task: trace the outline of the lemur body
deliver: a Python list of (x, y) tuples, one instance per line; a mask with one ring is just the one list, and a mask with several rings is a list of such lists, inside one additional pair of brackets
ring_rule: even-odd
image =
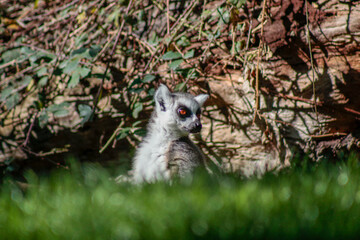
[(202, 126), (199, 119), (201, 111), (201, 107), (208, 97), (205, 93), (196, 96), (186, 93), (171, 93), (165, 85), (161, 85), (155, 93), (155, 100), (156, 106), (148, 125), (148, 132), (136, 153), (133, 164), (134, 181), (139, 182), (151, 182), (163, 179), (167, 180), (176, 175), (183, 177), (191, 173), (196, 167), (204, 164), (204, 157), (201, 151), (188, 137), (189, 133), (195, 133), (200, 131)]

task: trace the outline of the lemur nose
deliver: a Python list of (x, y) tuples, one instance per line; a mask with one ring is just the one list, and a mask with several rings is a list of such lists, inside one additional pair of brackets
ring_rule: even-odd
[(196, 122), (193, 128), (190, 132), (192, 133), (196, 133), (200, 132), (201, 128), (202, 128), (202, 124), (200, 122)]

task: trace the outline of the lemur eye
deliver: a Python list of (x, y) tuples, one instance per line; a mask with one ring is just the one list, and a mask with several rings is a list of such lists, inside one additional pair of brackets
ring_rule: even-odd
[(184, 118), (189, 116), (191, 115), (191, 111), (185, 107), (180, 107), (178, 110), (179, 115)]

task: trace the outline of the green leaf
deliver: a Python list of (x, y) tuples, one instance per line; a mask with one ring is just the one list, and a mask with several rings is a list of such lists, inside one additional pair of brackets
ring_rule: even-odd
[(57, 117), (64, 117), (69, 115), (69, 111), (67, 109), (63, 109), (61, 110), (60, 110), (54, 113), (54, 116)]
[(23, 79), (18, 82), (17, 83), (16, 85), (20, 87), (28, 86), (31, 82), (32, 81), (32, 77), (28, 75), (26, 75), (22, 78)]
[(26, 55), (28, 56), (31, 63), (31, 64), (35, 64), (33, 63), (37, 62), (39, 63), (40, 61), (38, 60), (43, 59), (46, 61), (44, 62), (50, 62), (56, 58), (56, 55), (51, 53), (39, 52), (34, 52), (36, 53), (34, 54), (35, 53), (31, 54)]
[(64, 69), (67, 65), (70, 60), (65, 60), (61, 62), (60, 61), (59, 67), (60, 69)]
[(143, 121), (139, 120), (137, 121), (132, 124), (132, 128), (134, 128), (141, 124), (142, 122)]
[(149, 90), (148, 88), (147, 94), (148, 92), (148, 96), (154, 96), (156, 90), (154, 89), (156, 88), (150, 88)]
[(229, 23), (230, 17), (229, 11), (226, 10), (225, 11), (223, 7), (219, 7), (218, 9), (217, 7), (217, 11), (220, 17), (221, 21), (219, 21), (219, 23), (220, 25), (227, 24)]
[(188, 59), (194, 57), (194, 52), (195, 52), (193, 48), (192, 50), (191, 50), (184, 55), (184, 59)]
[(132, 110), (132, 115), (134, 118), (138, 118), (139, 114), (143, 109), (143, 104), (139, 102), (136, 102), (134, 105), (133, 112)]
[(37, 52), (32, 49), (28, 47), (23, 47), (21, 48), (20, 49), (21, 54), (30, 55), (34, 54)]
[(13, 60), (18, 59), (21, 55), (21, 49), (17, 48), (13, 49), (6, 51), (3, 53), (2, 52), (1, 59), (2, 59), (4, 63), (7, 63)]
[(48, 76), (45, 76), (41, 78), (38, 83), (38, 87), (40, 87), (40, 88), (46, 85), (48, 81)]
[(181, 54), (177, 52), (169, 51), (170, 52), (166, 52), (162, 57), (163, 60), (171, 60), (178, 59), (182, 57)]
[(17, 93), (16, 93), (12, 95), (8, 98), (7, 99), (5, 104), (8, 110), (9, 110), (15, 107), (20, 100), (20, 95)]
[(80, 47), (87, 39), (88, 41), (88, 35), (87, 33), (83, 33), (83, 34), (79, 36), (79, 37), (75, 39), (75, 45), (76, 47)]
[(113, 12), (110, 14), (109, 14), (107, 18), (107, 22), (111, 22), (111, 23), (113, 22), (117, 24), (118, 24), (118, 21), (120, 17), (120, 13), (119, 9), (117, 9), (115, 8)]
[(71, 76), (69, 81), (68, 83), (68, 87), (71, 88), (75, 87), (79, 82), (80, 80), (80, 74), (78, 72), (74, 72)]
[(63, 72), (67, 74), (70, 74), (78, 67), (80, 59), (79, 58), (76, 58), (69, 60), (66, 64), (63, 69)]
[(175, 60), (171, 63), (169, 65), (170, 68), (174, 70), (175, 70), (185, 61), (181, 59), (177, 60)]
[(38, 115), (39, 124), (40, 128), (43, 128), (48, 122), (49, 117), (48, 116), (47, 112), (44, 108), (43, 112), (42, 110), (39, 116)]
[(71, 57), (74, 57), (75, 55), (79, 55), (83, 57), (86, 53), (88, 50), (88, 48), (83, 47), (78, 49), (77, 49), (73, 51), (72, 50)]
[(142, 10), (138, 13), (138, 18), (141, 22), (145, 22), (146, 21), (146, 17), (145, 12), (146, 11)]
[(177, 72), (181, 74), (185, 79), (192, 79), (198, 77), (198, 72), (193, 69), (195, 68), (184, 68), (182, 69), (178, 69)]
[(68, 115), (69, 113), (69, 111), (65, 108), (68, 108), (70, 104), (68, 102), (64, 102), (60, 104), (54, 104), (48, 107), (47, 110), (52, 113), (55, 117), (63, 117)]
[(10, 86), (6, 88), (1, 91), (0, 100), (3, 101), (7, 99), (11, 94), (14, 89), (14, 87), (12, 86)]
[(153, 32), (153, 33), (150, 34), (150, 38), (148, 39), (148, 43), (153, 46), (157, 46), (161, 40), (161, 39), (157, 34)]
[(180, 39), (180, 40), (177, 41), (177, 45), (184, 47), (190, 46), (190, 41), (184, 36), (183, 35)]
[(36, 73), (36, 75), (40, 77), (43, 76), (47, 73), (47, 68), (45, 67), (41, 67)]
[(130, 90), (129, 88), (129, 93), (132, 93), (139, 94), (145, 89), (141, 88), (131, 88)]
[(174, 89), (176, 91), (182, 91), (186, 90), (185, 86), (186, 82), (182, 82), (182, 83), (177, 84)]
[(147, 83), (152, 81), (157, 78), (156, 77), (156, 76), (149, 74), (145, 75), (145, 76), (142, 80), (143, 83)]
[(147, 133), (146, 129), (141, 128), (136, 130), (135, 129), (134, 134), (142, 137), (145, 137), (146, 133)]
[(229, 2), (230, 3), (236, 7), (239, 8), (247, 1), (245, 0), (228, 0)]
[(164, 38), (164, 41), (166, 45), (169, 45), (171, 42), (172, 38), (169, 36), (168, 36)]
[(129, 89), (131, 89), (134, 85), (142, 83), (141, 79), (139, 78), (135, 78), (137, 79), (133, 79), (135, 80), (130, 84)]
[(81, 77), (83, 78), (87, 76), (91, 71), (90, 69), (86, 67), (83, 67), (78, 70), (78, 71)]
[(82, 47), (73, 51), (71, 54), (72, 59), (73, 58), (77, 58), (81, 59), (82, 58), (91, 59), (95, 57), (100, 51), (101, 49), (102, 48), (96, 45), (94, 45), (89, 48)]
[(92, 58), (96, 57), (99, 52), (101, 51), (101, 47), (97, 45), (93, 45), (89, 50), (89, 56)]
[(117, 140), (119, 140), (124, 138), (129, 135), (131, 128), (132, 127), (124, 127), (126, 128), (122, 128), (118, 133), (116, 137)]
[(81, 104), (78, 106), (79, 114), (82, 119), (81, 123), (83, 124), (89, 120), (91, 116), (92, 112), (92, 108), (90, 106), (83, 104)]

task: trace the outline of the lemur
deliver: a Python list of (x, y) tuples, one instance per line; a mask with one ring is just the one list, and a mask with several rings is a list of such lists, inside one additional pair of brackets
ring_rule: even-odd
[(191, 174), (196, 167), (204, 165), (205, 158), (201, 151), (188, 137), (189, 133), (196, 133), (200, 132), (202, 125), (200, 121), (201, 107), (210, 95), (204, 94), (194, 96), (188, 93), (179, 93), (181, 92), (172, 93), (165, 85), (161, 84), (155, 93), (154, 99), (155, 101), (155, 107), (147, 127), (147, 134), (138, 148), (133, 163), (133, 175), (135, 182), (139, 183), (144, 182), (153, 182), (157, 180), (168, 180), (175, 176), (184, 177)]

